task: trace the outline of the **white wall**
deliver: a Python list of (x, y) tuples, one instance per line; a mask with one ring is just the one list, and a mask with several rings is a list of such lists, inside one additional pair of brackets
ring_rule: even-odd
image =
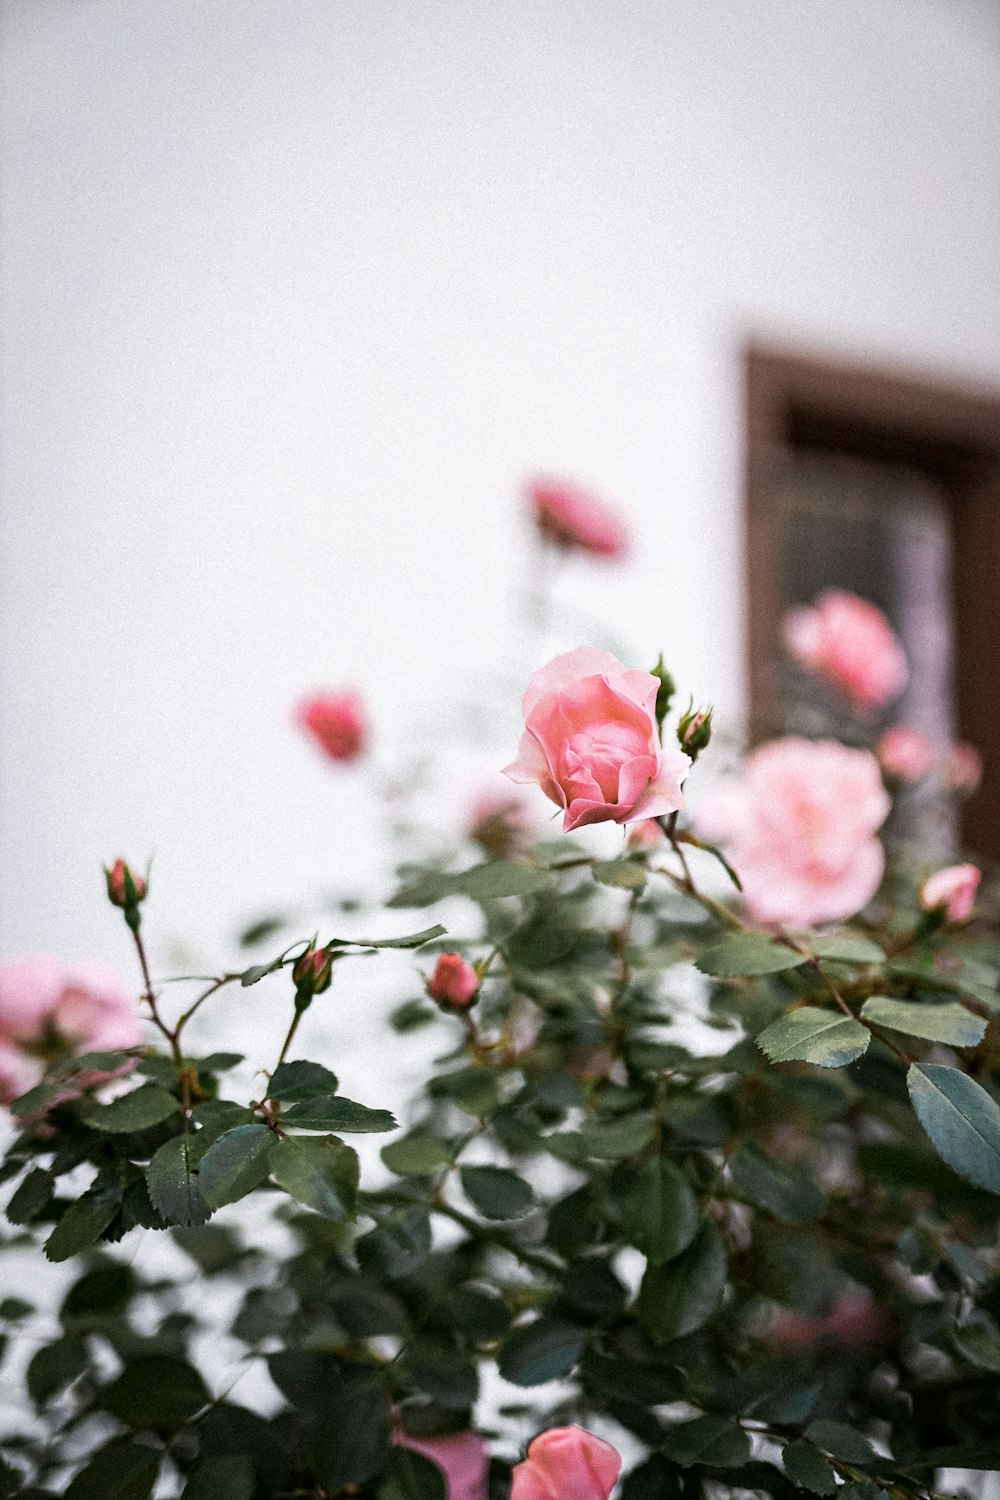
[(555, 466), (593, 481), (632, 515), (641, 544), (635, 566), (620, 573), (583, 567), (563, 585), (564, 598), (615, 622), (647, 659), (662, 643), (683, 681), (735, 719), (741, 703), (739, 352), (748, 334), (1000, 383), (1000, 16), (987, 0), (453, 0), (7, 0), (3, 8), (3, 440), (0, 937), (3, 946), (128, 959), (95, 877), (102, 858), (156, 852), (156, 926), (224, 959), (216, 938), (261, 901), (325, 884), (369, 848), (355, 780), (332, 776), (290, 727), (287, 707), (306, 685), (356, 679), (371, 696), (389, 756), (394, 711), (448, 693), (503, 657), (511, 591), (524, 568), (515, 486), (526, 469)]

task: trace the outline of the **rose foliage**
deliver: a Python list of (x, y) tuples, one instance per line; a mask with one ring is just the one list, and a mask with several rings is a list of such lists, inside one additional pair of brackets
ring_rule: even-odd
[[(142, 940), (156, 892), (124, 872), (114, 886), (136, 944), (146, 1044), (81, 1052), (61, 1034), (57, 1011), (30, 1040), (40, 1080), (11, 1105), (16, 1128), (5, 1159), (7, 1247), (31, 1246), (73, 1270), (55, 1318), (7, 1295), (0, 1314), (26, 1394), (6, 1415), (0, 1494), (141, 1500), (153, 1493), (225, 1500), (289, 1496), (429, 1500), (605, 1500), (617, 1481), (624, 1500), (707, 1495), (930, 1496), (941, 1468), (1000, 1470), (1000, 990), (987, 889), (956, 907), (954, 879), (921, 901), (920, 884), (934, 869), (886, 859), (878, 831), (890, 804), (869, 751), (787, 741), (703, 800), (720, 849), (681, 803), (712, 771), (706, 714), (670, 724), (666, 673), (638, 672), (588, 648), (544, 669), (526, 694), (527, 726), (514, 773), (561, 809), (567, 829), (531, 843), (522, 822), (506, 827), (504, 856), (486, 858), (473, 841), (404, 868), (374, 941), (322, 931), (318, 940), (262, 924), (244, 940), (261, 951), (193, 989), (150, 983)], [(377, 1068), (359, 1100), (340, 1093), (336, 1055), (308, 1056), (295, 1033), (310, 1006), (336, 1008), (358, 953), (389, 964), (394, 949), (417, 950), (427, 988), (395, 1010), (382, 1053), (433, 1027), (439, 1060), (402, 1122), (383, 1108)], [(252, 1097), (228, 1087), (253, 986), (278, 974), (288, 997)], [(237, 1048), (201, 1055), (189, 1045), (189, 1022), (206, 1005)], [(140, 1236), (169, 1236), (180, 1249), (173, 1272), (132, 1265)], [(612, 857), (593, 853), (587, 823), (642, 824)], [(199, 1355), (207, 1338), (232, 1354), (225, 1377)], [(268, 1400), (242, 1399), (239, 1380), (253, 1370)], [(196, 1312), (180, 1294), (202, 1281)]]

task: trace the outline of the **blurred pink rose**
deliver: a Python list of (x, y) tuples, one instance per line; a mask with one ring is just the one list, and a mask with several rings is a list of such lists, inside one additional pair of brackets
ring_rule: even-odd
[(624, 523), (603, 501), (583, 487), (571, 481), (539, 475), (529, 481), (526, 488), (537, 528), (546, 540), (564, 549), (582, 551), (592, 556), (619, 560), (626, 555), (630, 543)]
[(8, 960), (0, 966), (0, 1039), (21, 1044), (40, 1044), (49, 1034), (75, 1051), (124, 1049), (142, 1045), (142, 1033), (133, 998), (113, 969), (97, 962), (68, 967), (46, 955), (28, 955)]
[(468, 836), (495, 857), (507, 856), (525, 841), (533, 823), (522, 793), (509, 789), (505, 792), (491, 789), (480, 794), (473, 803), (469, 813)]
[(480, 981), (475, 969), (457, 953), (443, 953), (439, 957), (432, 975), (427, 984), (428, 994), (439, 1003), (450, 1008), (465, 1009), (471, 1004), (478, 990)]
[(884, 614), (874, 605), (847, 591), (832, 589), (819, 594), (813, 606), (793, 609), (784, 617), (783, 632), (787, 650), (801, 665), (842, 692), (858, 711), (877, 711), (898, 696), (908, 681), (908, 668), (903, 648)]
[(608, 1500), (620, 1473), (622, 1459), (614, 1447), (585, 1430), (575, 1426), (551, 1429), (539, 1435), (528, 1446), (526, 1459), (514, 1467), (510, 1500)]
[(942, 910), (947, 920), (952, 923), (963, 922), (971, 915), (982, 874), (977, 867), (967, 863), (942, 868), (930, 876), (923, 884), (920, 894), (920, 902), (923, 909), (928, 912)]
[(413, 1436), (401, 1432), (396, 1434), (394, 1441), (397, 1445), (409, 1448), (434, 1462), (444, 1472), (447, 1500), (485, 1500), (487, 1487), (488, 1453), (484, 1440), (477, 1433), (469, 1432), (439, 1436)]
[(928, 736), (921, 729), (907, 725), (896, 725), (885, 731), (876, 744), (875, 752), (884, 773), (889, 779), (907, 783), (917, 783), (928, 775), (934, 765), (934, 748)]
[(360, 694), (351, 688), (337, 691), (318, 692), (300, 702), (295, 714), (296, 722), (309, 734), (331, 760), (343, 763), (354, 761), (364, 751), (368, 736), (368, 727)]
[(889, 812), (890, 803), (874, 756), (869, 751), (850, 749), (836, 742), (786, 738), (765, 744), (749, 756), (740, 775), (716, 785), (703, 802), (696, 819), (699, 832), (710, 841), (724, 845), (742, 881), (746, 905), (755, 918), (763, 922), (809, 925), (847, 918), (866, 905), (878, 889), (884, 867), (884, 852), (875, 834)]
[(526, 726), (516, 759), (504, 772), (518, 783), (537, 783), (552, 802), (564, 809), (563, 831), (610, 819), (622, 825), (679, 810), (683, 802), (681, 784), (692, 762), (677, 746), (662, 747), (655, 716), (658, 679), (646, 671), (629, 669), (608, 652), (585, 646), (556, 658), (533, 675), (521, 702)]
[(950, 791), (962, 796), (973, 796), (978, 789), (982, 779), (982, 759), (977, 749), (970, 743), (963, 741), (955, 741), (950, 748), (945, 765), (945, 784)]
[(837, 1296), (828, 1314), (821, 1316), (810, 1316), (788, 1309), (779, 1309), (764, 1340), (776, 1352), (788, 1354), (810, 1350), (821, 1344), (839, 1344), (844, 1347), (856, 1349), (881, 1342), (889, 1332), (889, 1319), (867, 1289), (859, 1288)]
[(42, 1072), (41, 1064), (7, 1042), (0, 1041), (0, 1106), (7, 1106), (22, 1094), (26, 1092), (40, 1080)]

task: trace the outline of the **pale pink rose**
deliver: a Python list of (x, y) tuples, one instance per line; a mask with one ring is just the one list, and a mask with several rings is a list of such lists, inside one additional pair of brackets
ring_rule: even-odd
[(69, 967), (46, 955), (28, 955), (8, 960), (0, 966), (0, 1038), (24, 1044), (40, 1044), (50, 1035), (75, 1051), (127, 1049), (142, 1044), (142, 1034), (133, 998), (113, 969), (98, 962)]
[(299, 704), (295, 714), (296, 721), (314, 740), (330, 759), (343, 763), (354, 761), (364, 750), (368, 737), (368, 727), (361, 695), (351, 688), (335, 691), (318, 692), (305, 699)]
[(692, 761), (677, 746), (662, 747), (655, 715), (658, 679), (648, 672), (626, 668), (612, 653), (587, 646), (557, 657), (533, 675), (521, 702), (526, 726), (516, 759), (504, 773), (518, 783), (537, 783), (551, 801), (564, 810), (563, 831), (607, 820), (625, 824), (677, 811), (683, 804), (682, 783)]
[(65, 966), (49, 955), (31, 954), (8, 959), (0, 965), (0, 1038), (14, 1042), (35, 1041), (42, 1036), (50, 1019), (56, 1011), (65, 983)]
[(592, 556), (615, 560), (627, 555), (629, 544), (627, 529), (621, 519), (598, 497), (583, 487), (571, 481), (539, 475), (528, 482), (526, 489), (536, 525), (541, 535), (551, 543), (564, 549), (582, 551)]
[(743, 883), (743, 897), (752, 915), (761, 922), (809, 925), (847, 918), (865, 906), (877, 891), (884, 868), (884, 852), (875, 835), (891, 808), (875, 757), (867, 751), (848, 748), (836, 742), (785, 738), (764, 745), (749, 755), (740, 774), (716, 785), (705, 799), (696, 819), (699, 832), (709, 841), (723, 845)]
[(514, 1467), (510, 1500), (608, 1500), (620, 1473), (622, 1459), (614, 1447), (576, 1425), (548, 1430), (536, 1437), (528, 1446), (526, 1459)]
[(18, 1049), (6, 1042), (0, 1040), (0, 1106), (7, 1106), (37, 1083), (42, 1075), (41, 1065)]
[(485, 1442), (479, 1434), (470, 1432), (437, 1436), (413, 1436), (401, 1432), (396, 1434), (394, 1441), (397, 1445), (410, 1448), (438, 1465), (445, 1477), (447, 1500), (486, 1500), (488, 1463), (489, 1459)]
[(908, 680), (908, 667), (903, 647), (882, 611), (869, 602), (843, 590), (830, 589), (820, 594), (812, 607), (793, 608), (783, 619), (784, 644), (792, 656), (804, 667), (842, 692), (858, 711), (878, 711), (901, 693)]
[(952, 923), (963, 922), (971, 915), (982, 874), (977, 867), (967, 863), (942, 868), (930, 876), (923, 884), (920, 894), (920, 902), (923, 909), (928, 912), (942, 910), (947, 920)]
[(934, 764), (934, 748), (928, 736), (921, 729), (907, 725), (896, 725), (885, 731), (876, 744), (875, 752), (884, 773), (891, 780), (907, 783), (916, 783), (928, 775)]
[(950, 748), (945, 765), (945, 784), (949, 790), (961, 796), (973, 796), (982, 782), (982, 759), (978, 751), (971, 743), (957, 740)]
[(471, 1004), (478, 990), (480, 981), (475, 969), (457, 953), (443, 953), (439, 957), (431, 977), (427, 983), (427, 993), (440, 1004), (452, 1009), (465, 1009)]

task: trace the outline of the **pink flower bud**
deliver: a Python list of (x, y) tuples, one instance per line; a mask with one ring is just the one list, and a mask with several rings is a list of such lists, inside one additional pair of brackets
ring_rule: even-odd
[(529, 1443), (526, 1459), (514, 1467), (510, 1500), (608, 1500), (621, 1469), (621, 1457), (612, 1446), (576, 1425), (548, 1430)]
[(964, 921), (971, 915), (982, 874), (974, 865), (966, 863), (940, 869), (925, 880), (920, 893), (920, 903), (925, 912), (941, 911), (949, 923), (959, 923)]
[(498, 793), (491, 790), (478, 797), (470, 811), (468, 836), (494, 857), (506, 857), (523, 844), (531, 826), (530, 814), (520, 794), (513, 790)]
[(677, 739), (682, 749), (694, 759), (710, 742), (712, 731), (712, 717), (713, 711), (711, 707), (706, 710), (690, 710), (680, 718), (677, 728)]
[(982, 759), (978, 751), (971, 743), (957, 740), (950, 748), (945, 767), (945, 782), (947, 789), (960, 796), (973, 796), (979, 787), (982, 779)]
[(132, 907), (143, 901), (147, 893), (147, 882), (142, 877), (135, 875), (123, 859), (118, 858), (111, 869), (105, 869), (108, 895), (112, 904), (122, 908)]
[(664, 844), (665, 836), (661, 827), (656, 819), (645, 819), (630, 826), (627, 839), (627, 847), (631, 850), (639, 851), (652, 850)]
[(799, 664), (841, 692), (859, 712), (876, 712), (898, 696), (908, 681), (908, 668), (903, 648), (884, 614), (876, 606), (844, 590), (828, 590), (820, 594), (812, 607), (794, 609), (787, 614), (782, 626), (786, 648)]
[(336, 692), (319, 692), (302, 701), (295, 712), (296, 721), (314, 740), (328, 757), (337, 762), (348, 763), (358, 758), (365, 748), (368, 737), (368, 727), (360, 694), (353, 690), (346, 689)]
[(292, 978), (298, 992), (312, 996), (325, 992), (331, 985), (333, 955), (327, 947), (309, 948), (295, 963), (292, 970)]
[(928, 775), (934, 765), (934, 748), (928, 736), (918, 728), (902, 724), (891, 727), (879, 739), (875, 747), (875, 752), (883, 772), (887, 779), (909, 784), (916, 783)]
[(629, 544), (628, 533), (621, 519), (598, 497), (574, 482), (540, 475), (529, 481), (526, 490), (538, 531), (545, 540), (565, 550), (578, 550), (595, 557), (617, 560), (626, 556)]
[(427, 984), (427, 993), (442, 1006), (455, 1009), (464, 1009), (470, 1006), (478, 990), (480, 981), (475, 969), (457, 953), (443, 953), (439, 957), (432, 975)]

